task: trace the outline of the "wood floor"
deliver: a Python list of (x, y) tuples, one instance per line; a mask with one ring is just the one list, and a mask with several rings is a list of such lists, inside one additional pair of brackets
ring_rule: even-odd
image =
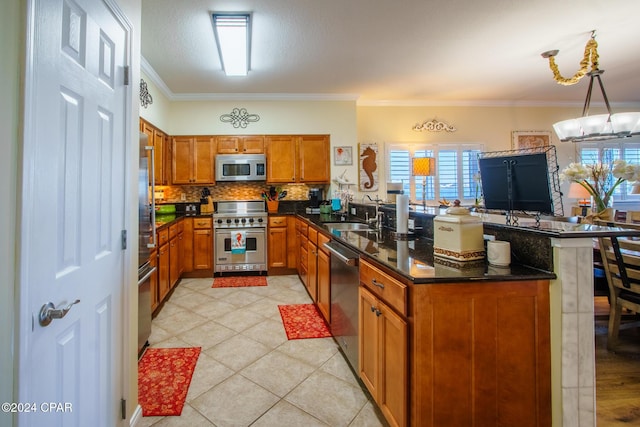
[[(614, 353), (606, 350), (608, 313), (609, 307), (606, 297), (595, 297), (595, 331), (596, 353), (596, 385), (597, 423), (598, 427), (621, 426), (640, 426), (640, 326), (620, 331), (620, 344)], [(623, 319), (623, 323), (628, 323), (634, 320), (632, 316), (627, 316)]]

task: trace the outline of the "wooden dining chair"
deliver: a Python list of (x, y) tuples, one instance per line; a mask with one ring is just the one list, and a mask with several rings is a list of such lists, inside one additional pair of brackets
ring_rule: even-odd
[[(610, 312), (609, 316), (607, 348), (611, 351), (615, 349), (617, 343), (623, 309), (629, 310), (636, 313), (640, 313), (640, 240), (635, 240), (623, 237), (600, 237), (598, 241), (602, 260), (610, 292)], [(640, 225), (625, 224), (625, 228), (640, 230)], [(627, 326), (640, 326), (637, 322)]]

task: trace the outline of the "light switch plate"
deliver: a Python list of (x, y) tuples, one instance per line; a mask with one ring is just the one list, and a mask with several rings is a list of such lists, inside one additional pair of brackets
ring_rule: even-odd
[(353, 207), (351, 209), (351, 215), (356, 215), (356, 209), (357, 208)]
[(410, 230), (414, 230), (415, 228), (415, 220), (413, 219), (408, 219), (408, 229)]

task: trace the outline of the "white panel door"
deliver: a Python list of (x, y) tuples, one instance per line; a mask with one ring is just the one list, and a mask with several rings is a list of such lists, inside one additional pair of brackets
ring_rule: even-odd
[[(129, 30), (120, 13), (110, 1), (96, 0), (31, 0), (29, 4), (25, 113), (25, 136), (22, 197), (21, 288), (19, 395), (21, 402), (31, 405), (28, 413), (19, 414), (19, 426), (115, 426), (120, 418), (120, 400), (122, 396), (123, 302), (125, 284), (124, 255), (120, 237), (125, 225), (126, 128), (131, 88), (124, 85), (125, 66), (129, 63)], [(71, 307), (65, 316), (44, 325), (39, 320), (40, 307), (50, 302), (57, 308)]]

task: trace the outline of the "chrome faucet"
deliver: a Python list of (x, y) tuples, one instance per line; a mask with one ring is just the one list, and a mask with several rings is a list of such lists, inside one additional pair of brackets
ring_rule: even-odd
[[(380, 204), (383, 200), (376, 195), (376, 199), (372, 199), (369, 195), (365, 195), (369, 200), (376, 203), (376, 214), (375, 218), (369, 218), (368, 210), (365, 214), (365, 220), (369, 225), (374, 224), (374, 230), (382, 230), (382, 219), (385, 213), (380, 210)], [(364, 195), (363, 198), (364, 200)]]

